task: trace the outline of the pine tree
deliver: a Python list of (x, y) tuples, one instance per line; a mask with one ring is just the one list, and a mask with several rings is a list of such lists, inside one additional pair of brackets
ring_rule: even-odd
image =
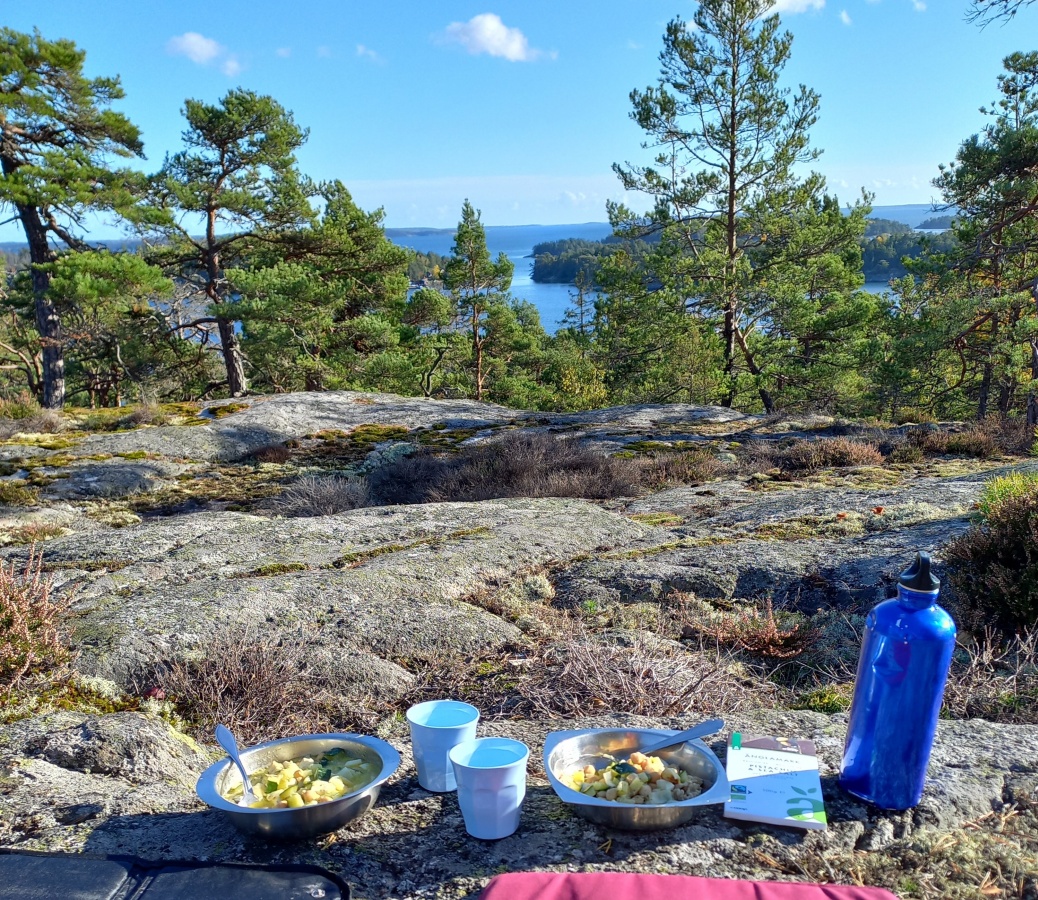
[(30, 35), (0, 27), (0, 207), (12, 208), (24, 231), (29, 246), (34, 319), (41, 346), (39, 389), (44, 407), (61, 408), (65, 399), (65, 337), (61, 312), (51, 289), (52, 275), (46, 265), (54, 263), (62, 246), (82, 251), (90, 248), (79, 232), (82, 219), (89, 211), (111, 211), (132, 216), (141, 176), (129, 170), (112, 168), (112, 159), (143, 155), (139, 131), (127, 118), (108, 107), (125, 95), (117, 78), (86, 78), (83, 74), (85, 53), (68, 40), (48, 41), (37, 32)]
[(1014, 53), (1004, 60), (1006, 72), (998, 78), (1001, 97), (986, 111), (992, 119), (985, 128), (964, 142), (954, 160), (935, 181), (946, 203), (959, 209), (953, 228), (959, 240), (959, 251), (947, 261), (964, 282), (965, 293), (972, 300), (970, 316), (960, 322), (956, 344), (960, 349), (983, 359), (976, 399), (978, 417), (986, 416), (994, 394), (999, 413), (1008, 414), (1020, 384), (1028, 381), (1028, 417), (1034, 425), (1038, 420), (1038, 199), (1038, 53)]
[(451, 254), (443, 275), (444, 284), (455, 300), (461, 325), (469, 334), (471, 348), (475, 399), (482, 400), (486, 389), (488, 326), (491, 308), (506, 303), (514, 266), (503, 252), (493, 261), (486, 246), (486, 234), (478, 213), (466, 198)]
[[(775, 261), (783, 254), (782, 236), (795, 234), (794, 223), (804, 208), (818, 208), (824, 203), (824, 180), (815, 173), (799, 179), (794, 170), (819, 156), (809, 145), (809, 130), (816, 120), (820, 97), (802, 85), (794, 97), (778, 82), (791, 53), (792, 35), (779, 33), (779, 16), (767, 14), (774, 0), (702, 0), (691, 25), (677, 18), (666, 27), (658, 85), (631, 94), (633, 118), (649, 136), (643, 147), (657, 151), (653, 165), (613, 165), (625, 188), (649, 194), (655, 206), (642, 216), (620, 206), (610, 206), (610, 218), (617, 232), (631, 236), (657, 231), (681, 252), (672, 255), (670, 273), (657, 272), (657, 278), (683, 292), (687, 311), (720, 325), (725, 385), (722, 402), (731, 407), (740, 391), (740, 370), (747, 373), (766, 410), (773, 411), (776, 373), (769, 371), (760, 351), (761, 324), (775, 318), (776, 290), (763, 288), (784, 269)], [(829, 228), (815, 232), (816, 242), (795, 242), (800, 260), (829, 255), (839, 258), (857, 242), (862, 215), (856, 220), (828, 219)]]
[(296, 125), (291, 114), (270, 97), (237, 88), (227, 93), (217, 105), (188, 99), (183, 110), (188, 126), (183, 136), (185, 149), (166, 159), (161, 171), (152, 178), (151, 202), (167, 216), (152, 226), (152, 236), (159, 241), (153, 256), (172, 275), (193, 285), (208, 305), (208, 314), (190, 324), (216, 326), (225, 369), (227, 392), (233, 397), (247, 392), (245, 367), (237, 327), (235, 297), (224, 270), (243, 265), (259, 242), (268, 252), (314, 219), (315, 213), (309, 202), (316, 189), (298, 171), (295, 154), (305, 141), (308, 133)]

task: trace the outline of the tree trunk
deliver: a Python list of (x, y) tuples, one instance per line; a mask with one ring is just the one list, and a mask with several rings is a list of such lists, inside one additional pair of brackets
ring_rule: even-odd
[(734, 404), (736, 393), (734, 365), (739, 303), (736, 284), (737, 262), (739, 254), (738, 231), (738, 182), (737, 178), (740, 122), (738, 107), (739, 62), (741, 58), (739, 50), (739, 36), (734, 30), (728, 34), (730, 57), (734, 62), (729, 73), (729, 102), (727, 131), (724, 137), (727, 144), (727, 187), (725, 219), (726, 236), (725, 285), (727, 294), (724, 318), (724, 375), (727, 389), (723, 404), (730, 409)]
[[(39, 400), (45, 408), (59, 409), (63, 407), (65, 396), (65, 381), (62, 328), (59, 313), (47, 295), (50, 284), (50, 274), (32, 268), (31, 275), (34, 298), (35, 322), (42, 346), (41, 378)], [(31, 264), (45, 264), (53, 261), (55, 256), (47, 240), (47, 231), (36, 207), (15, 203), (15, 208), (27, 239)], [(0, 170), (6, 176), (12, 176), (20, 165), (8, 153), (0, 153)], [(4, 131), (5, 140), (8, 134)]]
[(734, 377), (735, 347), (735, 319), (736, 311), (732, 305), (725, 311), (723, 329), (724, 353), (724, 378), (726, 386), (726, 392), (721, 404), (729, 409), (733, 406), (736, 393)]
[[(764, 372), (756, 362), (755, 358), (741, 329), (736, 328), (734, 336), (737, 340), (750, 373), (760, 379)], [(769, 391), (761, 384), (757, 389), (767, 414), (774, 414), (777, 410), (774, 400)]]
[(235, 331), (233, 320), (218, 317), (218, 326), (221, 342), (221, 348), (227, 376), (228, 391), (230, 396), (235, 397), (243, 396), (247, 391), (247, 385), (242, 354), (238, 337)]
[(988, 408), (993, 371), (993, 364), (989, 361), (984, 363), (978, 398), (977, 419), (982, 420), (986, 417)]
[(485, 339), (481, 339), (479, 334), (480, 324), (480, 308), (474, 301), (471, 325), (472, 329), (472, 343), (476, 369), (475, 379), (476, 383), (476, 401), (483, 401), (483, 383), (484, 379), (483, 364), (483, 354)]
[(42, 347), (42, 406), (49, 409), (62, 409), (65, 399), (65, 369), (62, 327), (59, 314), (53, 303), (46, 295), (50, 279), (46, 273), (34, 271), (32, 278), (35, 300), (35, 320)]
[[(33, 288), (35, 325), (41, 341), (41, 392), (40, 401), (43, 407), (50, 409), (62, 409), (65, 399), (65, 371), (63, 333), (59, 312), (48, 295), (51, 280), (50, 274), (33, 267), (31, 271), (31, 279)], [(30, 259), (34, 265), (52, 262), (55, 257), (48, 244), (45, 228), (35, 207), (18, 206), (18, 210), (29, 245)]]
[[(1032, 337), (1030, 341), (1031, 357), (1031, 380), (1028, 391), (1027, 408), (1027, 424), (1032, 427), (1038, 426), (1038, 337)], [(1031, 287), (1032, 299), (1035, 305), (1035, 310), (1038, 314), (1038, 277), (1035, 277)]]

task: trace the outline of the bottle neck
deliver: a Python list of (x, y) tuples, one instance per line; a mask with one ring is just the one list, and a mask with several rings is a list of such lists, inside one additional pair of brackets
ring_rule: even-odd
[(897, 598), (900, 604), (911, 609), (918, 610), (924, 609), (929, 607), (937, 602), (939, 591), (919, 591), (911, 589), (899, 584), (897, 587)]

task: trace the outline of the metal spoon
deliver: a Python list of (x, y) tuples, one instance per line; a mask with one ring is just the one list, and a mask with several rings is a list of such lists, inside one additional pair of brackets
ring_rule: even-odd
[(704, 736), (715, 733), (724, 727), (724, 720), (719, 718), (704, 721), (689, 729), (664, 739), (639, 750), (642, 754), (649, 755), (658, 751)]
[(230, 730), (221, 724), (217, 724), (215, 730), (216, 739), (220, 746), (225, 750), (240, 772), (243, 785), (243, 796), (239, 802), (239, 806), (248, 806), (256, 800), (243, 762), (239, 754), (237, 742)]

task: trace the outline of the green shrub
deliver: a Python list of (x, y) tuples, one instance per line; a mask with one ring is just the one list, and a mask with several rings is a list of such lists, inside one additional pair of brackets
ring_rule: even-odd
[(978, 503), (979, 512), (982, 519), (987, 520), (993, 511), (1008, 500), (1029, 494), (1038, 490), (1038, 473), (1024, 472), (1016, 472), (1005, 476), (996, 477), (986, 482)]
[(38, 501), (38, 491), (30, 487), (26, 487), (24, 482), (2, 481), (0, 485), (0, 505), (24, 506), (35, 505)]
[(852, 686), (844, 684), (834, 684), (820, 687), (799, 696), (792, 705), (793, 709), (814, 711), (829, 714), (843, 712), (850, 708), (851, 700)]
[(29, 419), (41, 413), (41, 407), (34, 397), (23, 391), (13, 399), (0, 399), (0, 418), (18, 420)]
[[(1038, 624), (1038, 481), (1029, 485), (1019, 484), (1009, 488), (994, 484), (988, 488), (991, 496), (982, 510), (983, 520), (947, 546), (946, 559), (956, 594), (959, 617), (968, 628), (978, 630), (990, 626), (1007, 633)], [(1002, 491), (1000, 500), (995, 496)]]
[(910, 407), (903, 407), (896, 411), (893, 417), (894, 425), (917, 424), (928, 424), (936, 422), (935, 416), (928, 411)]

